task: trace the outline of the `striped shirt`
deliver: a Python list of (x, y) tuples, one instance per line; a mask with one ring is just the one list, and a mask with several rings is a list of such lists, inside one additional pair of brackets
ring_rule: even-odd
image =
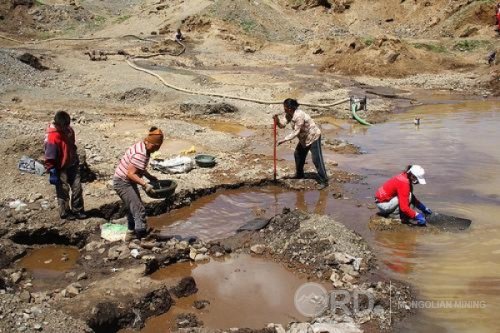
[(114, 177), (120, 178), (125, 181), (129, 180), (127, 176), (129, 166), (132, 165), (139, 170), (144, 171), (149, 163), (149, 155), (146, 150), (145, 143), (141, 141), (128, 148), (124, 155), (121, 159), (115, 171)]

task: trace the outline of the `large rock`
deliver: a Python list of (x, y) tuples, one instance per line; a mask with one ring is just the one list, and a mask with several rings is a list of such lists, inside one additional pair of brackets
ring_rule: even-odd
[(363, 331), (353, 323), (316, 323), (312, 325), (313, 332), (317, 332), (340, 333), (362, 333)]
[(195, 293), (198, 291), (196, 284), (196, 283), (193, 277), (189, 276), (190, 277), (185, 277), (179, 282), (177, 286), (171, 288), (170, 292), (174, 294), (177, 298), (184, 297), (186, 297)]
[(293, 323), (287, 332), (290, 333), (314, 333), (314, 331), (312, 327), (309, 323)]
[(320, 7), (331, 8), (331, 3), (327, 0), (305, 0), (303, 1), (297, 1), (296, 0), (294, 4), (292, 4), (292, 8), (297, 9), (307, 9), (322, 6)]
[(166, 286), (147, 294), (140, 299), (131, 303), (107, 302), (100, 303), (93, 307), (90, 313), (85, 315), (87, 324), (96, 332), (115, 332), (122, 328), (128, 327), (139, 328), (144, 327), (144, 320), (149, 317), (158, 315), (167, 312), (173, 304), (172, 299)]
[(34, 0), (11, 0), (11, 8), (14, 8), (21, 5), (23, 6), (27, 6), (29, 7), (33, 6), (34, 2)]
[(256, 254), (260, 255), (264, 253), (266, 249), (266, 246), (262, 244), (257, 244), (252, 246), (251, 245), (251, 249), (250, 247), (251, 252)]
[(23, 53), (23, 54), (17, 57), (17, 59), (24, 63), (25, 63), (36, 69), (41, 71), (46, 70), (49, 68), (45, 66), (44, 66), (41, 62), (39, 58), (30, 53)]
[(20, 245), (15, 243), (8, 239), (0, 239), (0, 270), (10, 265), (12, 262), (25, 255), (26, 251), (24, 247)]

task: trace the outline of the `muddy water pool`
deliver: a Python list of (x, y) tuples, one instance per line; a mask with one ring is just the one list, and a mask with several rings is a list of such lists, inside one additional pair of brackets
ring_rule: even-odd
[(333, 215), (336, 219), (346, 221), (349, 226), (360, 232), (366, 231), (366, 222), (371, 212), (366, 209), (357, 209), (355, 203), (345, 200), (333, 200), (332, 195), (329, 190), (317, 191), (294, 191), (275, 186), (268, 186), (259, 188), (248, 188), (222, 191), (199, 199), (188, 206), (157, 217), (148, 218), (148, 224), (154, 228), (159, 229), (168, 234), (179, 235), (183, 237), (196, 236), (206, 241), (225, 238), (233, 234), (241, 226), (256, 217), (269, 218), (281, 212), (284, 207), (296, 208), (313, 213)]
[[(269, 217), (281, 211), (283, 207), (294, 207), (321, 214), (328, 214), (361, 234), (377, 249), (383, 272), (392, 278), (407, 281), (418, 289), (418, 299), (426, 302), (413, 305), (421, 307), (417, 315), (398, 325), (398, 332), (497, 332), (496, 314), (500, 309), (500, 222), (497, 218), (500, 214), (500, 174), (497, 170), (500, 164), (500, 132), (496, 129), (500, 124), (500, 101), (454, 101), (446, 100), (446, 104), (434, 104), (417, 107), (407, 112), (395, 115), (391, 121), (371, 127), (344, 126), (342, 137), (359, 146), (367, 153), (360, 155), (334, 155), (340, 167), (366, 176), (362, 184), (350, 185), (349, 189), (354, 200), (333, 199), (329, 191), (291, 191), (276, 187), (255, 188), (225, 191), (198, 200), (189, 206), (149, 220), (151, 224), (172, 234), (187, 236), (195, 235), (205, 240), (221, 238), (231, 235), (241, 225), (254, 217)], [(417, 232), (413, 228), (400, 232), (370, 232), (365, 225), (374, 211), (366, 208), (371, 204), (374, 191), (387, 179), (397, 173), (410, 163), (422, 165), (426, 169), (428, 185), (415, 187), (415, 194), (433, 210), (472, 219), (473, 226), (466, 232), (433, 234)], [(419, 128), (414, 125), (415, 117), (421, 118)], [(332, 133), (338, 131), (338, 126), (333, 126)], [(326, 129), (325, 140), (330, 135)]]
[[(158, 271), (153, 274), (151, 278), (164, 280), (173, 279), (184, 276), (182, 273), (191, 270), (191, 274), (197, 283), (199, 290), (196, 294), (176, 301), (176, 305), (166, 314), (150, 319), (142, 332), (158, 332), (172, 326), (178, 314), (188, 312), (196, 314), (199, 320), (203, 321), (205, 327), (212, 328), (223, 328), (238, 327), (259, 328), (264, 327), (270, 322), (281, 323), (285, 325), (292, 320), (301, 320), (305, 319), (294, 307), (293, 299), (295, 290), (308, 280), (296, 276), (278, 263), (271, 262), (246, 255), (235, 255), (223, 260), (213, 260), (207, 264), (194, 265), (190, 263), (181, 263)], [(197, 310), (192, 306), (195, 301), (209, 301), (205, 309)], [(181, 274), (175, 274), (179, 270)]]
[(16, 267), (23, 268), (27, 270), (33, 278), (32, 282), (33, 286), (32, 291), (49, 289), (53, 288), (55, 284), (62, 283), (65, 277), (65, 274), (75, 269), (80, 253), (78, 249), (73, 247), (57, 245), (50, 245), (35, 249), (30, 251), (16, 263)]
[[(390, 122), (373, 126), (362, 132), (343, 134), (344, 138), (362, 147), (366, 154), (358, 156), (339, 155), (337, 159), (341, 168), (351, 170), (367, 176), (367, 187), (356, 192), (360, 200), (371, 201), (375, 189), (387, 179), (404, 168), (406, 164), (421, 164), (425, 169), (428, 184), (416, 186), (415, 194), (433, 210), (473, 219), (470, 230), (460, 233), (426, 234), (410, 230), (399, 233), (383, 232), (373, 233), (374, 244), (378, 251), (385, 270), (390, 276), (408, 281), (417, 287), (420, 294), (418, 298), (428, 302), (415, 305), (421, 308), (418, 315), (408, 320), (399, 327), (400, 332), (498, 332), (497, 314), (500, 309), (500, 146), (500, 101), (465, 101), (449, 101), (445, 104), (435, 104), (417, 107), (408, 112), (396, 115)], [(422, 118), (417, 128), (412, 121), (417, 117)], [(454, 301), (447, 304), (439, 301)]]

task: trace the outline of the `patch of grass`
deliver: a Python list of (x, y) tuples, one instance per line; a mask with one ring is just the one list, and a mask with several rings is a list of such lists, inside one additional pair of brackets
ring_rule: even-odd
[(456, 50), (464, 52), (469, 52), (479, 48), (482, 48), (491, 46), (491, 42), (482, 40), (463, 40), (456, 43), (453, 47), (453, 49)]
[(36, 0), (34, 1), (36, 5), (45, 5), (45, 3), (41, 0)]
[(243, 30), (248, 33), (255, 29), (257, 26), (256, 22), (255, 22), (251, 20), (244, 20), (240, 22), (240, 25)]
[(127, 20), (132, 16), (130, 15), (121, 15), (123, 16), (119, 16), (115, 21), (117, 23), (121, 23)]
[(443, 53), (447, 52), (447, 50), (445, 46), (440, 44), (420, 43), (414, 43), (413, 46), (414, 47), (418, 49), (425, 49), (425, 50), (437, 53)]
[(291, 5), (289, 6), (296, 7), (301, 6), (305, 4), (305, 0), (290, 0), (287, 2)]
[(363, 37), (362, 40), (365, 45), (368, 46), (372, 45), (374, 41), (374, 38), (371, 36), (367, 36), (369, 37)]
[(106, 22), (106, 18), (102, 16), (96, 15), (94, 18), (94, 24), (99, 26), (105, 23)]
[(48, 31), (43, 31), (37, 34), (38, 38), (42, 40), (52, 38), (54, 34)]

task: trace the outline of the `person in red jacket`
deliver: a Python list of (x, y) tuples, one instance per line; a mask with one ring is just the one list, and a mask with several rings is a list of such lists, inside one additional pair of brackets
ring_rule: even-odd
[(60, 215), (61, 219), (73, 220), (76, 218), (81, 219), (85, 219), (84, 206), (81, 183), (80, 179), (79, 162), (75, 140), (75, 134), (70, 125), (71, 119), (68, 113), (64, 111), (60, 111), (55, 114), (54, 121), (47, 128), (44, 144), (45, 152), (45, 166), (48, 171), (50, 184), (54, 185), (56, 189), (56, 193), (60, 209)]
[(500, 2), (498, 5), (497, 3), (496, 15), (496, 19), (498, 27), (497, 26), (497, 30), (500, 34)]
[[(425, 171), (420, 165), (409, 165), (403, 173), (397, 175), (385, 182), (375, 193), (375, 201), (381, 215), (388, 216), (398, 212), (403, 222), (409, 219), (413, 219), (417, 221), (418, 225), (426, 225), (425, 215), (431, 215), (432, 211), (419, 201), (413, 193), (413, 185), (418, 184), (427, 184), (424, 177)], [(411, 208), (410, 204), (420, 210), (423, 213), (418, 213)]]

